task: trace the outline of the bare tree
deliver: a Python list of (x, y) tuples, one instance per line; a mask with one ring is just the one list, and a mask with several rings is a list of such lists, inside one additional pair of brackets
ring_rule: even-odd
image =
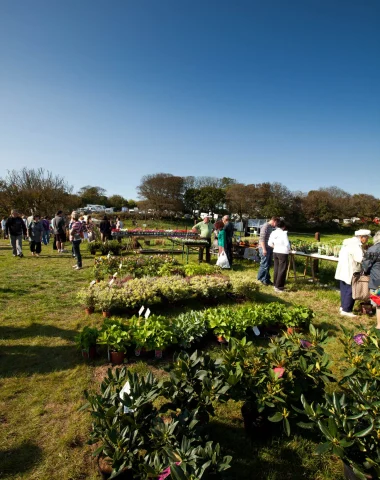
[(24, 168), (20, 171), (14, 170), (8, 172), (6, 178), (0, 180), (0, 208), (4, 213), (10, 211), (13, 207), (26, 214), (30, 214), (37, 213), (41, 215), (52, 214), (56, 209), (60, 209), (64, 210), (72, 208), (74, 203), (78, 201), (77, 197), (72, 195), (73, 188), (69, 185), (63, 177), (52, 173), (41, 168), (37, 169), (30, 169)]

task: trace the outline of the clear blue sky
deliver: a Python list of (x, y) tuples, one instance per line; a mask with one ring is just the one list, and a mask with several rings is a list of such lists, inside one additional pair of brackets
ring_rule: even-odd
[(64, 175), (76, 189), (86, 184), (103, 186), (109, 194), (119, 193), (129, 198), (136, 198), (135, 188), (144, 174), (162, 172), (183, 175), (230, 176), (246, 184), (278, 180), (293, 190), (306, 191), (324, 186), (336, 185), (352, 193), (363, 192), (380, 196), (377, 171), (380, 166), (380, 0), (85, 0), (0, 0), (0, 178), (9, 168), (42, 167)]

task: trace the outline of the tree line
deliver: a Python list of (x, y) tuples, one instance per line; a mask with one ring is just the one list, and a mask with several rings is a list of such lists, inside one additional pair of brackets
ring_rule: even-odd
[(192, 215), (196, 212), (231, 213), (241, 216), (247, 215), (251, 218), (267, 218), (273, 215), (283, 217), (292, 223), (302, 225), (312, 221), (318, 224), (325, 224), (337, 219), (357, 217), (366, 222), (371, 222), (376, 217), (380, 217), (380, 200), (372, 195), (364, 193), (351, 194), (335, 186), (304, 192), (292, 192), (283, 184), (276, 182), (253, 183), (249, 184), (238, 183), (235, 179), (224, 177), (189, 176), (183, 177), (165, 173), (158, 173), (143, 176), (137, 188), (139, 200), (127, 199), (120, 195), (107, 196), (104, 187), (85, 185), (75, 193), (64, 177), (42, 169), (25, 169), (9, 171), (6, 177), (0, 179), (0, 212), (7, 215), (13, 207), (26, 214), (37, 212), (41, 215), (50, 215), (58, 209), (68, 211), (84, 207), (88, 204), (97, 204), (114, 207), (117, 212), (123, 207), (132, 208), (136, 207), (157, 216), (171, 216), (176, 213), (187, 213)]

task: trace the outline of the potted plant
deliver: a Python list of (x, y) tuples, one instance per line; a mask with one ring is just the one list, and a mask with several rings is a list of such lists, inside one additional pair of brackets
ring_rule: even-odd
[(93, 313), (95, 308), (96, 298), (95, 289), (94, 291), (93, 285), (90, 285), (87, 289), (83, 289), (78, 292), (77, 297), (82, 305), (84, 306), (85, 310), (88, 315)]
[(339, 395), (334, 392), (331, 396), (326, 394), (324, 403), (309, 404), (303, 394), (301, 398), (305, 413), (311, 421), (313, 426), (318, 430), (324, 441), (317, 447), (316, 453), (321, 454), (330, 452), (343, 460), (345, 478), (351, 480), (362, 480), (379, 478), (380, 472), (380, 439), (378, 433), (380, 426), (380, 413), (378, 407), (378, 397), (379, 385), (377, 379), (369, 383), (358, 378), (352, 377), (348, 381), (348, 394)]
[(213, 332), (216, 336), (218, 342), (224, 344), (228, 342), (231, 337), (235, 327), (233, 319), (231, 315), (231, 310), (224, 307), (208, 310), (206, 314), (206, 319), (208, 323), (209, 328), (213, 330)]
[(110, 317), (111, 310), (119, 305), (120, 301), (120, 293), (119, 289), (114, 286), (110, 286), (106, 283), (98, 287), (96, 291), (96, 303), (100, 308), (104, 317)]
[(77, 344), (78, 349), (82, 351), (82, 356), (86, 359), (94, 359), (96, 355), (96, 346), (97, 340), (99, 333), (98, 329), (87, 326), (85, 326), (82, 331), (79, 335), (74, 338)]
[(122, 364), (124, 361), (127, 348), (131, 343), (131, 332), (128, 326), (117, 320), (106, 320), (104, 323), (100, 331), (97, 343), (101, 345), (107, 345), (109, 353), (110, 362), (116, 365)]

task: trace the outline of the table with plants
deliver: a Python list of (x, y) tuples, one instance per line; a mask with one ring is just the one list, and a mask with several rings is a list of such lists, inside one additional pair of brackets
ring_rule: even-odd
[[(310, 277), (314, 283), (317, 281), (317, 267), (318, 261), (327, 261), (337, 263), (341, 246), (341, 244), (337, 242), (322, 243), (318, 242), (313, 242), (302, 240), (295, 240), (291, 242), (292, 251), (289, 256), (289, 263), (287, 273), (287, 278), (289, 278), (291, 270), (293, 271), (293, 277), (295, 281), (300, 277), (304, 279), (307, 278), (308, 273), (308, 269), (310, 269)], [(305, 264), (303, 274), (297, 274), (296, 265), (296, 256), (305, 259)]]

